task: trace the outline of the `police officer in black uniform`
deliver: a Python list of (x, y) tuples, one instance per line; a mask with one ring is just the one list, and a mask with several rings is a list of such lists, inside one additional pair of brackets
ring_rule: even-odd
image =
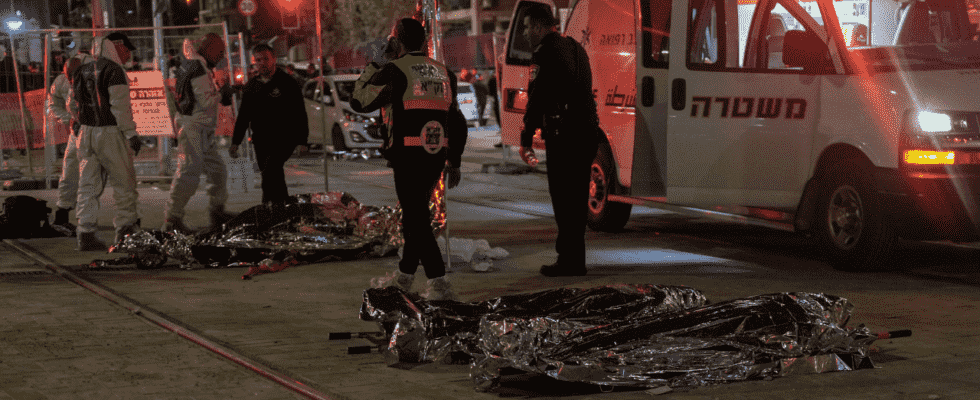
[(597, 106), (592, 93), (592, 77), (588, 57), (583, 47), (572, 38), (561, 36), (557, 31), (558, 22), (546, 7), (536, 7), (528, 10), (524, 17), (525, 29), (524, 35), (535, 48), (532, 58), (532, 68), (528, 102), (521, 137), (521, 155), (525, 162), (533, 166), (538, 163), (531, 145), (535, 131), (541, 128), (546, 147), (548, 181), (558, 232), (556, 242), (557, 260), (555, 264), (541, 266), (540, 272), (546, 276), (581, 276), (587, 273), (585, 262), (585, 233), (591, 163), (598, 149), (598, 125)]
[(395, 188), (402, 210), (402, 225), (405, 244), (394, 283), (406, 291), (410, 290), (419, 262), (423, 265), (430, 289), (429, 300), (451, 300), (455, 298), (445, 274), (446, 269), (430, 223), (429, 198), (442, 173), (446, 172), (448, 189), (459, 184), (461, 157), (467, 136), (465, 121), (458, 109), (455, 75), (441, 63), (425, 55), (424, 48), (426, 41), (424, 26), (416, 19), (405, 18), (396, 23), (385, 54), (392, 59), (383, 66), (373, 63), (367, 67), (356, 84), (351, 106), (356, 112), (368, 112), (381, 109), (387, 132), (383, 153), (393, 169)]

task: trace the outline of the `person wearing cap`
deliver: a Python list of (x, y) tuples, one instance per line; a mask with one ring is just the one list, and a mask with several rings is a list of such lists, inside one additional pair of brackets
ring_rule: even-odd
[(138, 198), (134, 160), (142, 145), (132, 113), (128, 78), (123, 67), (131, 58), (131, 53), (135, 48), (124, 33), (114, 32), (93, 42), (93, 61), (81, 66), (75, 71), (72, 83), (72, 97), (78, 106), (76, 118), (81, 125), (77, 145), (77, 155), (79, 162), (79, 184), (76, 215), (78, 222), (77, 242), (79, 251), (107, 250), (107, 245), (96, 236), (104, 176), (112, 187), (117, 212), (113, 221), (116, 244), (126, 236), (139, 231), (139, 219), (137, 209)]
[(201, 38), (185, 39), (183, 45), (184, 60), (176, 71), (177, 113), (175, 120), (178, 130), (177, 151), (178, 167), (172, 182), (170, 197), (166, 205), (163, 231), (178, 231), (188, 235), (194, 231), (187, 227), (183, 220), (186, 205), (197, 190), (201, 174), (205, 175), (207, 182), (208, 208), (211, 227), (217, 227), (231, 219), (231, 215), (225, 212), (225, 204), (228, 198), (227, 183), (227, 169), (219, 153), (215, 132), (217, 124), (219, 103), (226, 106), (231, 105), (232, 90), (229, 85), (228, 74), (221, 74), (218, 80), (212, 71), (225, 53), (225, 43), (216, 33), (208, 33)]
[(382, 117), (387, 128), (384, 146), (384, 155), (393, 169), (395, 190), (402, 210), (403, 254), (392, 283), (406, 291), (410, 291), (420, 262), (429, 281), (429, 300), (454, 300), (455, 296), (446, 275), (446, 266), (432, 230), (429, 203), (430, 194), (445, 170), (448, 189), (459, 184), (461, 157), (467, 136), (465, 122), (457, 102), (457, 76), (443, 64), (425, 55), (426, 34), (423, 25), (415, 19), (406, 18), (396, 22), (385, 53), (388, 60), (383, 67), (372, 62), (357, 80), (351, 106), (355, 112), (369, 112), (383, 108)]
[(77, 156), (77, 141), (80, 125), (73, 117), (69, 109), (77, 109), (77, 105), (71, 98), (71, 80), (74, 73), (81, 65), (86, 64), (94, 60), (89, 54), (80, 53), (66, 60), (63, 66), (63, 74), (56, 77), (50, 89), (47, 109), (53, 120), (65, 126), (69, 132), (62, 163), (62, 172), (59, 178), (57, 208), (52, 228), (68, 236), (75, 236), (76, 226), (69, 221), (69, 213), (76, 207), (79, 178), (79, 164)]
[(243, 142), (246, 130), (252, 129), (252, 140), (261, 176), (262, 202), (272, 207), (274, 211), (282, 209), (290, 198), (285, 179), (284, 166), (298, 146), (301, 152), (307, 150), (309, 128), (305, 105), (299, 83), (292, 77), (276, 65), (276, 61), (272, 48), (264, 44), (258, 44), (252, 50), (252, 63), (256, 68), (257, 75), (244, 86), (242, 98), (233, 133), (232, 144), (228, 150), (231, 157), (235, 159), (238, 155), (238, 147)]
[(558, 256), (555, 264), (541, 266), (540, 273), (548, 277), (586, 275), (585, 231), (587, 222), (591, 164), (598, 150), (599, 136), (597, 105), (592, 93), (592, 77), (588, 55), (580, 44), (571, 38), (560, 35), (557, 30), (558, 23), (548, 7), (533, 7), (524, 16), (525, 30), (524, 35), (535, 49), (532, 55), (527, 107), (523, 119), (524, 126), (521, 135), (521, 158), (533, 167), (537, 162), (532, 146), (535, 133), (539, 128), (546, 145), (548, 183), (558, 232), (555, 247)]

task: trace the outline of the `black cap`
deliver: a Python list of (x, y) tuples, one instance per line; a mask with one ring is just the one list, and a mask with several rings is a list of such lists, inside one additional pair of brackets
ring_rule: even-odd
[(124, 34), (120, 32), (113, 32), (106, 36), (106, 40), (107, 39), (114, 42), (121, 41), (123, 45), (124, 45), (130, 50), (135, 50), (136, 48), (131, 42), (128, 37)]

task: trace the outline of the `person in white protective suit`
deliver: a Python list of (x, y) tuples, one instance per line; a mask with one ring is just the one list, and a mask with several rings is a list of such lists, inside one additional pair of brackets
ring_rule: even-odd
[(227, 169), (218, 151), (215, 133), (218, 117), (218, 105), (231, 105), (232, 90), (229, 85), (228, 74), (219, 74), (217, 81), (212, 70), (226, 52), (224, 42), (217, 34), (209, 33), (200, 38), (184, 40), (183, 49), (185, 59), (176, 71), (177, 111), (175, 122), (178, 128), (178, 169), (173, 180), (170, 197), (166, 206), (163, 231), (176, 231), (186, 234), (194, 232), (183, 221), (186, 205), (197, 190), (202, 172), (205, 176), (208, 184), (207, 192), (209, 199), (209, 215), (212, 228), (219, 226), (233, 217), (225, 211), (225, 204), (228, 198), (227, 185)]
[(77, 201), (79, 174), (79, 164), (77, 156), (77, 142), (79, 125), (68, 108), (78, 109), (70, 97), (71, 89), (71, 77), (78, 67), (95, 60), (90, 54), (79, 53), (68, 60), (64, 65), (63, 74), (56, 77), (49, 91), (47, 110), (53, 122), (63, 124), (69, 131), (62, 163), (62, 171), (59, 179), (57, 207), (52, 227), (67, 236), (75, 236), (76, 226), (69, 221), (69, 212), (75, 208)]
[(116, 244), (126, 236), (139, 230), (137, 207), (138, 196), (134, 160), (142, 145), (132, 114), (129, 82), (123, 65), (131, 59), (131, 52), (135, 48), (124, 34), (116, 32), (94, 40), (92, 53), (95, 60), (78, 68), (72, 77), (72, 97), (78, 106), (76, 118), (81, 125), (77, 146), (79, 165), (79, 185), (76, 215), (78, 222), (78, 251), (106, 250), (107, 246), (96, 235), (104, 178), (112, 186), (116, 209), (114, 221)]

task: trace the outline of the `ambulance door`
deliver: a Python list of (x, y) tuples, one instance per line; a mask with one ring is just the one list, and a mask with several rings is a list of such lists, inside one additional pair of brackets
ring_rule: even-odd
[(638, 0), (636, 7), (639, 11), (635, 22), (637, 42), (635, 48), (636, 59), (635, 104), (637, 112), (635, 126), (635, 138), (633, 144), (632, 195), (643, 197), (665, 197), (665, 168), (668, 101), (667, 97), (669, 84), (668, 70), (670, 54), (670, 22), (673, 0)]
[[(524, 17), (529, 9), (536, 7), (546, 7), (553, 12), (554, 6), (550, 0), (523, 0), (516, 3), (511, 19), (502, 62), (497, 70), (498, 79), (500, 107), (500, 121), (502, 144), (519, 147), (521, 130), (523, 126), (523, 119), (528, 99), (528, 93), (531, 59), (534, 50), (529, 42), (523, 36), (525, 26)], [(539, 137), (535, 137), (534, 147), (543, 148), (543, 142)]]
[(667, 157), (667, 198), (673, 203), (701, 206), (744, 206), (793, 210), (798, 203), (808, 174), (815, 123), (818, 117), (821, 80), (843, 69), (839, 61), (830, 57), (827, 45), (828, 37), (817, 1), (808, 0), (682, 0), (675, 7), (672, 23), (684, 30), (674, 29), (671, 44), (675, 56), (670, 58), (671, 102), (668, 112)]

